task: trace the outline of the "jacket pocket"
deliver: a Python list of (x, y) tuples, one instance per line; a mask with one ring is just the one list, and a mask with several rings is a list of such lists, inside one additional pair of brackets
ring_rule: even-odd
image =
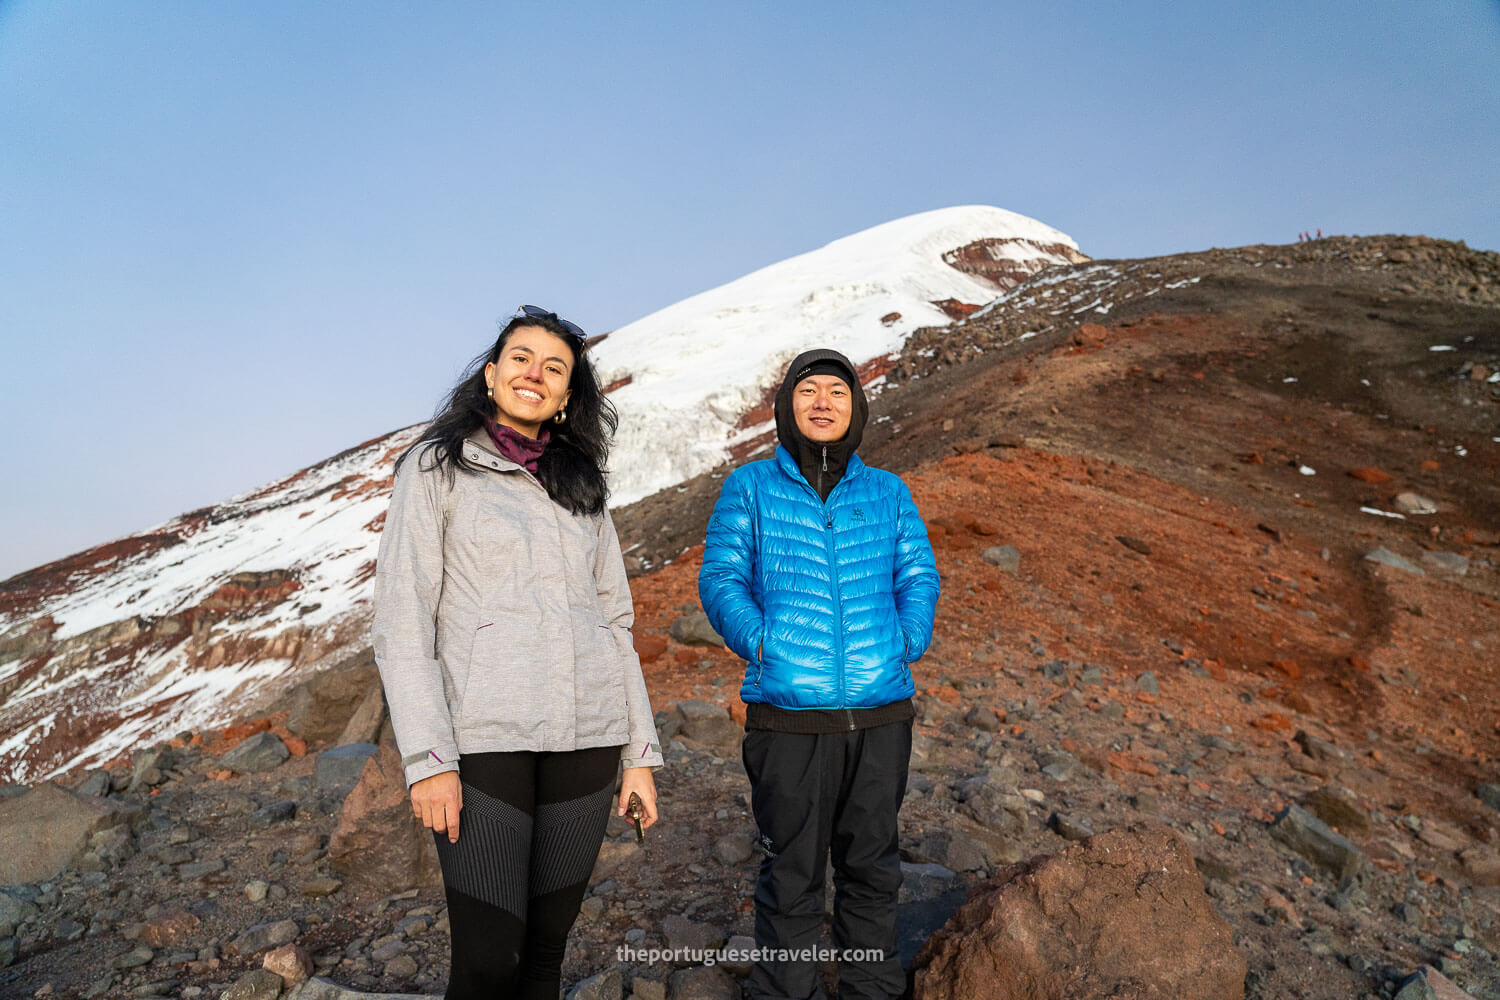
[(601, 620), (592, 627), (595, 644), (578, 652), (582, 654), (575, 659), (575, 738), (614, 737), (623, 732), (628, 736), (629, 724), (626, 672), (635, 663), (632, 633), (628, 630), (612, 627)]
[(476, 683), (476, 677), (480, 672), (478, 665), (489, 661), (486, 653), (488, 642), (497, 626), (494, 622), (482, 622), (473, 629), (467, 653), (461, 662), (452, 665), (455, 675), (457, 703), (450, 707), (456, 729), (464, 728), (473, 723), (473, 716), (479, 697), (480, 684)]

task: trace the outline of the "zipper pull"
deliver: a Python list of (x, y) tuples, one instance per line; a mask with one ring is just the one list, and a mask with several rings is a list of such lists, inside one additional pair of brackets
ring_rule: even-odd
[(833, 519), (830, 512), (827, 516), (826, 527), (829, 529), (833, 529), (834, 527)]
[(822, 458), (821, 471), (826, 473), (828, 471), (827, 450), (826, 443), (822, 448)]

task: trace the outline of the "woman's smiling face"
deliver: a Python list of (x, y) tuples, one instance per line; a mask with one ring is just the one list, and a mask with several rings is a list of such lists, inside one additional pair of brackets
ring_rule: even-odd
[(542, 426), (564, 407), (569, 397), (570, 376), (575, 360), (573, 349), (566, 340), (541, 327), (520, 325), (512, 331), (497, 359), (485, 366), (484, 378), (495, 399), (495, 421), (534, 439)]

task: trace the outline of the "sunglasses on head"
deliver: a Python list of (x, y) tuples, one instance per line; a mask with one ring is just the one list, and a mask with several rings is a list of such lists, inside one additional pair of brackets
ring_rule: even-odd
[(527, 304), (519, 307), (512, 315), (511, 320), (526, 318), (549, 320), (557, 323), (578, 341), (580, 345), (585, 345), (587, 341), (587, 336), (582, 328), (568, 320), (561, 318), (555, 313), (534, 305)]

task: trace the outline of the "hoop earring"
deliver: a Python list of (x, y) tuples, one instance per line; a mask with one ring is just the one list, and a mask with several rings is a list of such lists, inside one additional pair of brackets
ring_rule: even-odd
[(566, 411), (564, 406), (552, 418), (555, 423), (562, 424), (566, 422)]
[(487, 397), (490, 401), (494, 401), (494, 394), (493, 387), (487, 387)]

